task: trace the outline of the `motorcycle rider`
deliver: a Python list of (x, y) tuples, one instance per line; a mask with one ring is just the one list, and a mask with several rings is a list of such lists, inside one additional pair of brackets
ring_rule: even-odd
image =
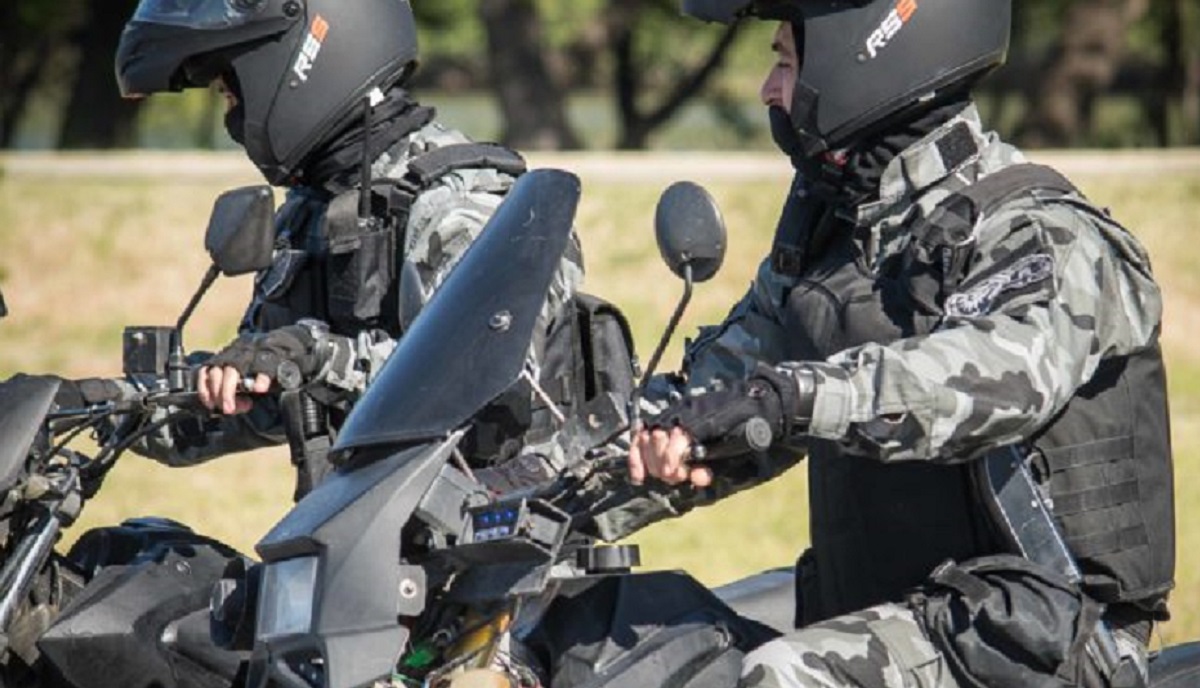
[[(1161, 297), (1144, 250), (1131, 235), (1049, 169), (1025, 164), (1022, 154), (982, 128), (970, 87), (1005, 58), (1012, 6), (1008, 0), (685, 0), (685, 13), (708, 21), (733, 22), (747, 15), (779, 22), (772, 47), (777, 57), (761, 89), (776, 142), (797, 169), (772, 247), (748, 293), (719, 326), (704, 329), (685, 355), (686, 388), (635, 434), (628, 461), (631, 483), (648, 481), (630, 505), (599, 515), (596, 525), (610, 539), (775, 476), (808, 454), (811, 547), (797, 564), (797, 630), (751, 651), (744, 660), (741, 686), (819, 686), (1138, 685), (1146, 674), (1146, 647), (1153, 621), (1165, 620), (1174, 570), (1173, 483), (1164, 370), (1159, 345)], [(983, 508), (970, 470), (989, 452), (1013, 444), (1023, 453), (1084, 576), (1080, 587), (1038, 564), (1010, 554)], [(691, 460), (692, 445), (721, 441), (754, 416), (768, 420), (775, 434), (770, 458), (698, 465)], [(1103, 618), (1119, 653), (1121, 671), (1087, 656), (1096, 617)]]
[[(480, 144), (436, 121), (434, 109), (419, 104), (404, 87), (417, 66), (417, 38), (413, 13), (408, 0), (250, 0), (203, 0), (181, 4), (172, 0), (142, 0), (125, 28), (115, 60), (122, 95), (133, 98), (215, 84), (228, 100), (224, 127), (271, 184), (288, 186), (287, 199), (277, 212), (275, 264), (257, 276), (253, 297), (234, 341), (198, 368), (197, 386), (202, 402), (219, 416), (209, 422), (180, 421), (140, 448), (143, 453), (171, 465), (190, 465), (219, 455), (282, 443), (285, 438), (280, 395), (268, 395), (283, 372), (300, 372), (305, 392), (329, 415), (334, 428), (386, 360), (417, 304), (427, 300), (480, 231), (525, 166), (519, 154), (493, 144)], [(543, 315), (549, 328), (582, 278), (582, 259), (574, 241)], [(298, 497), (328, 469), (318, 459), (298, 487)], [(365, 163), (369, 163), (370, 200), (361, 202)], [(503, 453), (503, 446), (483, 449)]]

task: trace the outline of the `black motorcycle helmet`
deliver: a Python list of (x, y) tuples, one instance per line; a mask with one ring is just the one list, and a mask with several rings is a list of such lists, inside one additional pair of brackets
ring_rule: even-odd
[(416, 65), (417, 43), (415, 24), (409, 0), (142, 0), (123, 32), (116, 56), (116, 72), (122, 95), (131, 98), (207, 85), (218, 76), (226, 78), (245, 109), (241, 139), (251, 159), (273, 185), (289, 183), (306, 162), (306, 157), (359, 113), (364, 98), (376, 87), (385, 87), (404, 80)]
[(708, 21), (731, 23), (747, 15), (792, 22), (800, 64), (791, 107), (791, 122), (807, 156), (849, 146), (867, 133), (909, 116), (948, 93), (960, 93), (1006, 60), (1011, 21), (1011, 0), (683, 0), (683, 13)]

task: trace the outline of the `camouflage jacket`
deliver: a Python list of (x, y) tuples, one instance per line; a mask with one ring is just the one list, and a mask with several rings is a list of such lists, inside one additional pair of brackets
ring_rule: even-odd
[[(427, 301), (478, 235), (515, 180), (510, 174), (492, 168), (467, 168), (443, 174), (413, 200), (403, 238), (405, 262), (412, 262), (421, 278), (419, 301)], [(277, 246), (273, 265), (256, 276), (253, 296), (239, 328), (240, 333), (263, 331), (305, 319), (321, 319), (306, 303), (285, 299), (306, 262), (323, 255), (328, 249), (324, 224), (331, 195), (321, 190), (299, 187), (291, 189), (276, 215)], [(193, 465), (225, 454), (281, 444), (286, 441), (280, 411), (271, 397), (258, 400), (249, 414), (220, 418), (188, 431), (176, 427), (165, 430), (138, 447), (138, 452), (169, 465)], [(346, 408), (360, 396), (395, 347), (397, 340), (378, 328), (335, 333), (351, 338), (353, 351), (349, 357), (340, 357), (322, 370), (314, 391)], [(462, 133), (433, 122), (400, 140), (374, 162), (373, 177), (403, 179), (411, 160), (439, 147), (471, 141)], [(583, 279), (582, 255), (575, 240), (562, 264), (541, 317), (544, 324), (555, 317)], [(535, 377), (539, 366), (531, 349), (529, 365)]]
[[(714, 500), (777, 475), (800, 459), (807, 437), (835, 442), (843, 453), (883, 461), (961, 462), (992, 448), (1026, 439), (1046, 425), (1093, 375), (1102, 359), (1139, 351), (1157, 340), (1162, 300), (1143, 247), (1116, 223), (1107, 221), (1077, 196), (1047, 200), (1034, 195), (1010, 201), (974, 225), (974, 253), (958, 292), (945, 298), (944, 312), (929, 333), (885, 343), (866, 343), (831, 354), (826, 360), (786, 361), (789, 333), (784, 324), (786, 302), (797, 280), (774, 271), (770, 258), (764, 260), (749, 291), (719, 326), (704, 328), (686, 352), (687, 393), (698, 393), (726, 381), (746, 377), (758, 362), (785, 367), (801, 362), (815, 371), (817, 383), (812, 422), (766, 465), (732, 467), (708, 489), (646, 490), (598, 518), (599, 531), (607, 538), (621, 537), (646, 524)], [(911, 228), (951, 194), (1000, 169), (1025, 161), (1023, 154), (983, 130), (974, 106), (892, 160), (882, 175), (879, 199), (853, 209), (849, 216), (857, 261), (868, 274), (910, 246)], [(939, 142), (949, 129), (966, 125), (978, 152), (948, 170)], [(1033, 261), (1042, 269), (1022, 272), (1021, 267)]]

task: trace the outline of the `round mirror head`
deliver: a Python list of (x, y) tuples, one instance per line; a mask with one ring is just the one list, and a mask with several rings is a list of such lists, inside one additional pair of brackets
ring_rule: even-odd
[(704, 188), (694, 182), (682, 181), (673, 184), (664, 191), (656, 207), (655, 226), (656, 238), (662, 258), (677, 276), (684, 278), (686, 265), (691, 267), (693, 282), (703, 282), (715, 275), (722, 263), (726, 247), (726, 231), (724, 221), (714, 200)]
[(228, 277), (264, 270), (272, 264), (275, 238), (273, 218), (274, 208), (274, 196), (271, 186), (259, 185), (230, 190), (221, 194), (214, 203), (205, 239), (205, 247), (216, 266)]

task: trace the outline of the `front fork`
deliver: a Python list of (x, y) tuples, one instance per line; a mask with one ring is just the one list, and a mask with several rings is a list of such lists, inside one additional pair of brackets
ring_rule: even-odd
[(327, 408), (302, 388), (282, 391), (280, 401), (292, 462), (297, 472), (294, 500), (299, 501), (331, 472), (333, 467), (328, 458), (329, 451), (332, 445), (332, 438)]

